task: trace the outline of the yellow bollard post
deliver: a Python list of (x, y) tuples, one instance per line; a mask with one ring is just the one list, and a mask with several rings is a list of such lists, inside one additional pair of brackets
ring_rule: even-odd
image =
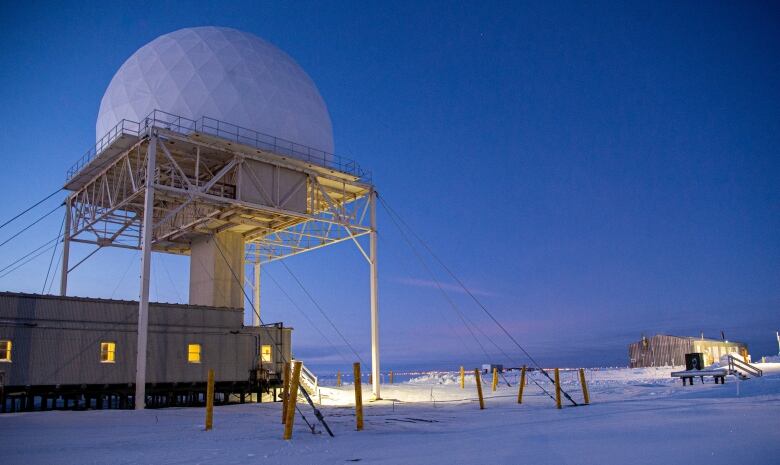
[(589, 404), (589, 394), (586, 382), (585, 376), (584, 369), (581, 368), (579, 371), (580, 380), (583, 393), (584, 403), (585, 405)]
[(207, 431), (212, 429), (213, 425), (213, 411), (214, 389), (214, 370), (209, 368), (207, 382), (206, 405), (206, 409), (205, 430)]
[(338, 387), (341, 387), (342, 384), (341, 379), (341, 374), (339, 369), (337, 372), (337, 378), (336, 382)]
[(356, 427), (357, 431), (363, 431), (363, 419), (362, 396), (361, 378), (360, 367), (360, 363), (355, 362), (353, 365), (354, 378), (355, 382), (354, 384), (355, 398), (356, 422)]
[(389, 383), (392, 384), (393, 384), (393, 372), (391, 369), (389, 372)]
[(479, 400), (480, 409), (484, 409), (485, 408), (482, 390), (481, 379), (479, 371), (479, 369), (475, 369), (474, 372), (477, 389), (478, 396)]
[(520, 378), (518, 396), (518, 401), (517, 399), (518, 404), (522, 404), (522, 400), (524, 388), (526, 381), (526, 367), (527, 366), (523, 365)]
[(461, 389), (464, 389), (465, 387), (465, 371), (463, 366), (461, 366), (460, 369), (460, 385)]
[(290, 368), (290, 364), (287, 362), (284, 363), (283, 375), (282, 384), (283, 382), (282, 399), (282, 424), (286, 423), (286, 413), (288, 402), (289, 387), (290, 375), (291, 377)]
[(497, 388), (498, 382), (498, 375), (497, 368), (494, 367), (493, 369), (492, 386), (492, 391), (495, 392)]
[(302, 363), (301, 361), (295, 361), (291, 377), (289, 382), (288, 399), (286, 411), (286, 416), (284, 432), (284, 439), (287, 440), (291, 439), (295, 416), (297, 397), (299, 386), (299, 381)]
[(554, 371), (555, 391), (555, 395), (556, 406), (559, 410), (562, 408), (561, 401), (561, 393), (559, 373), (559, 369), (555, 367)]

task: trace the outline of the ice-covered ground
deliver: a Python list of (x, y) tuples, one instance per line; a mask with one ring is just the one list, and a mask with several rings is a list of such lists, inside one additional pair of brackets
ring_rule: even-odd
[[(162, 464), (228, 464), (251, 463), (286, 464), (374, 463), (387, 464), (517, 464), (521, 463), (590, 464), (672, 464), (681, 463), (780, 464), (780, 363), (757, 364), (765, 371), (765, 377), (738, 382), (730, 375), (725, 385), (699, 384), (684, 387), (668, 375), (677, 368), (629, 369), (595, 369), (587, 371), (592, 405), (556, 410), (552, 401), (531, 381), (521, 406), (516, 403), (516, 373), (506, 377), (513, 387), (502, 383), (494, 394), (490, 389), (489, 376), (485, 377), (486, 410), (478, 409), (473, 376), (461, 391), (456, 373), (435, 373), (398, 385), (383, 385), (383, 401), (369, 402), (366, 394), (365, 431), (355, 432), (352, 386), (322, 388), (322, 409), (336, 436), (312, 435), (298, 416), (293, 441), (283, 441), (279, 403), (233, 405), (215, 408), (215, 430), (203, 432), (203, 408), (133, 411), (41, 412), (0, 415), (0, 464)], [(582, 396), (574, 370), (562, 373), (562, 386), (579, 402)], [(301, 404), (301, 409), (310, 421), (314, 420), (309, 408)], [(549, 390), (537, 373), (532, 377)]]

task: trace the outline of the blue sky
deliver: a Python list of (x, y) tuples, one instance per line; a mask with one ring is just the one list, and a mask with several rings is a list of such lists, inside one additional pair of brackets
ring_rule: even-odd
[[(778, 6), (768, 3), (519, 3), (395, 2), (383, 5), (360, 2), (209, 3), (133, 2), (128, 4), (7, 2), (0, 6), (0, 139), (4, 164), (0, 218), (7, 218), (62, 185), (66, 169), (91, 145), (99, 101), (114, 72), (136, 49), (160, 35), (186, 26), (221, 25), (253, 32), (289, 53), (312, 77), (328, 105), (334, 126), (336, 150), (370, 168), (381, 193), (528, 349), (545, 365), (626, 365), (628, 343), (647, 333), (726, 336), (749, 343), (755, 355), (777, 352), (774, 331), (780, 329), (780, 59)], [(380, 283), (384, 367), (440, 367), (481, 363), (486, 358), (415, 260), (384, 211), (380, 211)], [(369, 357), (368, 268), (353, 245), (345, 243), (287, 261), (366, 361)], [(137, 299), (137, 254), (108, 249), (91, 258), (71, 275), (71, 294)], [(315, 365), (347, 365), (291, 305), (271, 280), (264, 278), (263, 319), (295, 326), (295, 354)], [(151, 296), (162, 301), (183, 301), (187, 294), (187, 258), (155, 256)], [(2, 266), (55, 235), (62, 218), (52, 217), (0, 250)], [(442, 274), (453, 299), (479, 328), (517, 361), (525, 362), (493, 324)], [(40, 292), (49, 258), (47, 254), (0, 281), (1, 289)], [(334, 342), (339, 340), (279, 264), (266, 269)], [(509, 363), (486, 339), (481, 340), (493, 359)], [(26, 222), (0, 230), (3, 239)], [(90, 250), (75, 247), (75, 261)]]

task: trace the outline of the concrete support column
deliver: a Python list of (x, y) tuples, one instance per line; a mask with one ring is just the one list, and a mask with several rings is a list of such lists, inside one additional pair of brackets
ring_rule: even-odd
[(139, 305), (139, 313), (137, 331), (138, 335), (137, 340), (135, 402), (135, 410), (141, 410), (145, 408), (145, 395), (148, 327), (149, 291), (154, 212), (154, 185), (156, 166), (156, 155), (157, 137), (152, 133), (149, 143), (147, 153), (146, 182), (144, 189), (144, 209), (142, 225), (141, 254), (141, 279)]
[(372, 378), (372, 392), (375, 399), (381, 399), (380, 392), (380, 363), (379, 340), (379, 323), (378, 282), (377, 230), (376, 221), (376, 192), (372, 190), (370, 197), (370, 224), (371, 229), (370, 236), (370, 295), (371, 317), (371, 330), (372, 364), (371, 368)]
[(228, 232), (221, 232), (214, 235), (193, 239), (191, 245), (189, 303), (195, 305), (237, 308), (243, 309), (245, 305), (244, 290), (244, 242), (243, 237), (240, 233)]
[(61, 274), (60, 291), (60, 296), (66, 296), (67, 292), (67, 285), (69, 261), (70, 238), (71, 226), (71, 197), (66, 198), (64, 226), (63, 233), (63, 250)]

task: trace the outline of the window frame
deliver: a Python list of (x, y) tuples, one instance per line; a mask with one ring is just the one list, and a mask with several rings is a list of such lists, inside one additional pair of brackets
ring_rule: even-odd
[(12, 363), (12, 354), (13, 344), (12, 340), (8, 339), (1, 339), (0, 343), (5, 343), (6, 345), (5, 349), (2, 349), (6, 352), (6, 356), (2, 358), (0, 358), (0, 363)]
[[(187, 362), (190, 364), (202, 364), (202, 344), (192, 342), (187, 344)], [(193, 360), (192, 355), (197, 353), (197, 360)], [(198, 349), (194, 353), (192, 349), (194, 346)]]
[[(260, 362), (263, 363), (273, 363), (273, 352), (272, 345), (270, 344), (261, 344), (260, 349)], [(267, 356), (268, 354), (268, 358), (266, 361), (265, 355), (267, 354), (263, 351), (266, 347), (268, 349)]]
[[(112, 364), (116, 363), (116, 341), (100, 341), (100, 364)], [(104, 359), (104, 355), (105, 353), (108, 357)], [(104, 352), (104, 345), (107, 348)]]

